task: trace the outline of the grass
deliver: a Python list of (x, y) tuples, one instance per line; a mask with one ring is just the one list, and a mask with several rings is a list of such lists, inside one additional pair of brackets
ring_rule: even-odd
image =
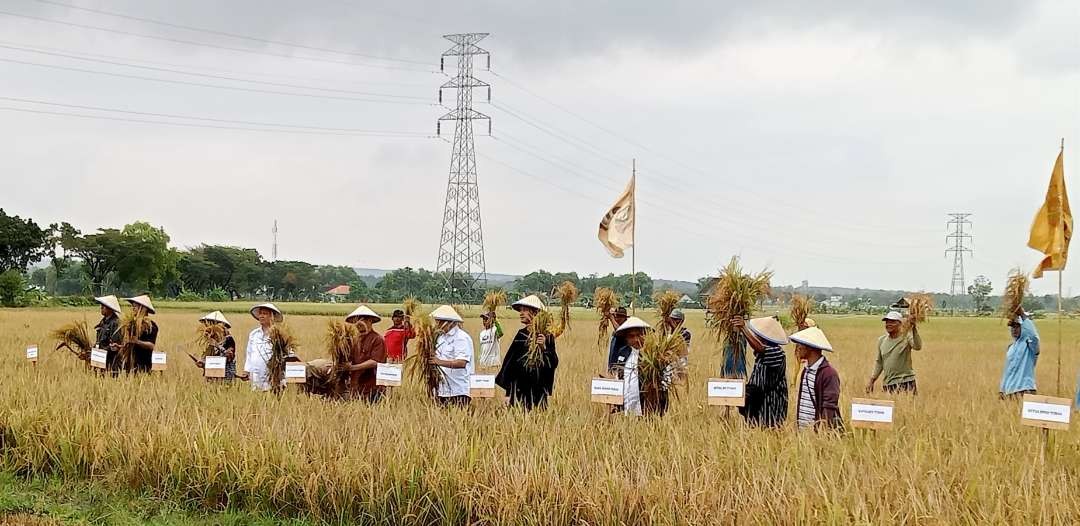
[[(606, 354), (595, 350), (595, 323), (584, 324), (558, 341), (560, 363), (550, 409), (527, 415), (503, 409), (498, 400), (477, 400), (470, 411), (436, 409), (415, 382), (397, 389), (382, 404), (332, 403), (304, 396), (293, 386), (280, 398), (249, 391), (247, 384), (209, 386), (183, 354), (199, 312), (162, 308), (154, 318), (161, 328), (159, 347), (169, 353), (169, 369), (159, 376), (111, 379), (89, 375), (70, 353), (50, 350), (48, 331), (76, 318), (97, 321), (93, 309), (0, 310), (0, 437), (0, 513), (86, 523), (235, 524), (291, 520), (305, 524), (678, 524), (751, 523), (963, 524), (1076, 523), (1080, 515), (1080, 442), (1075, 431), (1053, 433), (1046, 465), (1039, 464), (1040, 432), (1020, 425), (1018, 404), (997, 400), (997, 388), (1008, 332), (1000, 318), (939, 318), (921, 328), (926, 347), (916, 355), (920, 397), (897, 397), (896, 428), (888, 432), (855, 431), (840, 437), (795, 432), (791, 427), (781, 432), (748, 429), (738, 417), (705, 405), (704, 384), (720, 367), (714, 338), (705, 335), (701, 311), (687, 311), (694, 340), (690, 353), (689, 389), (662, 419), (616, 418), (589, 401), (588, 381), (604, 368)], [(838, 350), (829, 357), (841, 374), (844, 415), (872, 372), (874, 342), (882, 328), (875, 316), (813, 316)], [(292, 315), (284, 308), (305, 360), (324, 356), (326, 317)], [(1039, 321), (1044, 344), (1037, 375), (1042, 394), (1054, 394), (1057, 321)], [(1064, 320), (1063, 395), (1071, 396), (1079, 362), (1080, 320)], [(230, 317), (241, 352), (255, 320), (246, 315)], [(465, 309), (467, 332), (479, 333), (479, 308)], [(33, 368), (22, 352), (31, 343), (41, 347), (40, 363)], [(502, 318), (509, 335), (519, 326), (509, 313)]]

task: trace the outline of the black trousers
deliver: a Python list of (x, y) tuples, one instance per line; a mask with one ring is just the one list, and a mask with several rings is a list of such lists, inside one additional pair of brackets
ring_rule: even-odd
[(890, 393), (903, 393), (907, 392), (913, 395), (917, 395), (917, 386), (915, 380), (911, 380), (909, 381), (896, 384), (883, 386), (884, 391)]
[(459, 396), (443, 397), (436, 397), (439, 404), (444, 407), (449, 407), (453, 406), (460, 407), (467, 407), (471, 402), (471, 397), (466, 395), (457, 395)]

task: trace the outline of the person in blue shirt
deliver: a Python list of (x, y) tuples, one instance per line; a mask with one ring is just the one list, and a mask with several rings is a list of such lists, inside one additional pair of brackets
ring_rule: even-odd
[(1040, 351), (1039, 344), (1039, 336), (1034, 323), (1026, 312), (1009, 323), (1010, 332), (1014, 340), (1007, 349), (1000, 389), (1000, 395), (1001, 399), (1020, 397), (1028, 393), (1032, 394), (1036, 393), (1035, 368)]

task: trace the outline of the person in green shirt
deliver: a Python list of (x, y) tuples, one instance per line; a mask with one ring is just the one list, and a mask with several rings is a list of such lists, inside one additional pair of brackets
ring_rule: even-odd
[(912, 319), (910, 332), (903, 333), (901, 329), (905, 317), (898, 312), (892, 310), (882, 318), (885, 326), (886, 334), (878, 338), (875, 368), (866, 388), (867, 393), (872, 392), (878, 377), (884, 374), (883, 383), (883, 389), (888, 393), (905, 392), (917, 394), (915, 375), (912, 364), (911, 350), (922, 350), (922, 341), (915, 323)]

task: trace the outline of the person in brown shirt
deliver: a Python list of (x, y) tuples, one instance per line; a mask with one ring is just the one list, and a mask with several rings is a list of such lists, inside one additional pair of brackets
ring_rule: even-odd
[(372, 327), (374, 323), (378, 323), (381, 319), (375, 312), (365, 306), (360, 306), (346, 318), (346, 322), (354, 324), (358, 328), (359, 336), (352, 350), (350, 372), (350, 393), (354, 398), (373, 403), (381, 399), (384, 391), (383, 387), (376, 385), (376, 368), (379, 363), (385, 363), (387, 359), (387, 353), (384, 339)]

